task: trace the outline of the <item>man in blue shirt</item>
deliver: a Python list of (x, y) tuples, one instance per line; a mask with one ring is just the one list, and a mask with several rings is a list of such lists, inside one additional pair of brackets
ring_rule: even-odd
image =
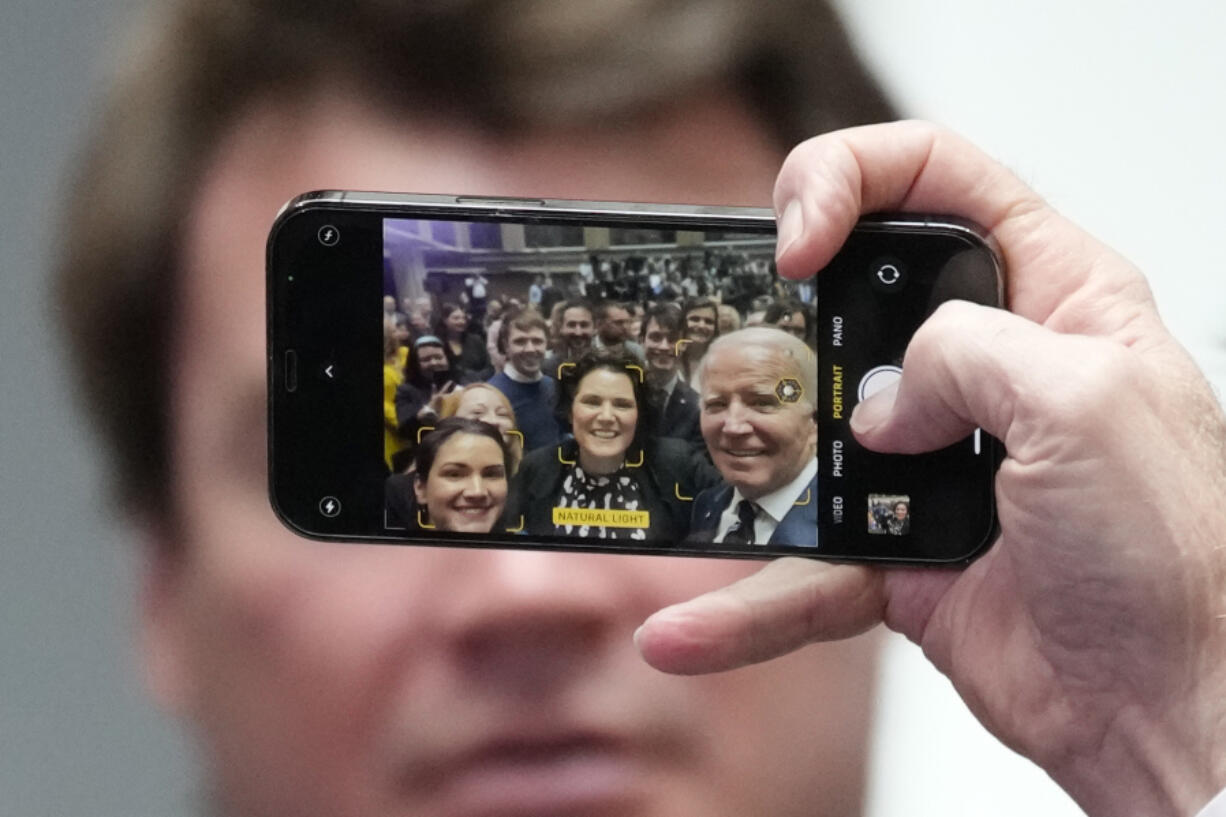
[(507, 361), (502, 371), (494, 375), (488, 382), (503, 393), (509, 400), (514, 411), (517, 428), (523, 435), (525, 451), (556, 444), (560, 437), (558, 424), (554, 414), (556, 399), (556, 381), (541, 370), (546, 348), (547, 324), (539, 313), (529, 307), (507, 315), (503, 320), (498, 339), (499, 351), (506, 355)]

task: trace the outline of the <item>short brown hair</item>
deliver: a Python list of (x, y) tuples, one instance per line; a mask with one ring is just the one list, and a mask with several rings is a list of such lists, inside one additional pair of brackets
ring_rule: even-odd
[[(857, 59), (834, 13), (823, 0), (780, 0), (762, 4), (733, 0), (641, 0), (626, 7), (612, 27), (605, 0), (439, 0), (427, 3), (390, 0), (179, 0), (167, 4), (140, 34), (89, 138), (68, 202), (56, 283), (79, 384), (116, 462), (116, 490), (126, 507), (161, 513), (169, 509), (169, 347), (175, 317), (184, 215), (216, 142), (260, 97), (301, 98), (326, 83), (349, 84), (382, 108), (427, 116), (446, 115), (500, 132), (557, 122), (616, 125), (630, 113), (648, 113), (700, 85), (724, 84), (757, 109), (783, 150), (809, 134), (893, 117), (889, 104)], [(693, 25), (699, 5), (703, 26)]]
[(510, 331), (513, 327), (522, 332), (539, 329), (548, 337), (549, 328), (548, 324), (539, 312), (531, 306), (527, 306), (512, 310), (502, 318), (497, 339), (497, 349), (502, 354), (507, 354)]

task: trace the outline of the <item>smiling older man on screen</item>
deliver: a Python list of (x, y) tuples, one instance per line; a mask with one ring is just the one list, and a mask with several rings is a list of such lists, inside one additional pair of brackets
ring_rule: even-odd
[(817, 546), (816, 369), (813, 351), (799, 339), (773, 327), (753, 327), (722, 336), (712, 344), (699, 370), (702, 433), (712, 458), (727, 484), (704, 492), (695, 499), (691, 529), (693, 539), (732, 545), (790, 544)]

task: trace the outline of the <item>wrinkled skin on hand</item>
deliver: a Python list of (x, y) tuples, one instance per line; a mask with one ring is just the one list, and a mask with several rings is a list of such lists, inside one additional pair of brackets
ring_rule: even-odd
[(635, 637), (646, 660), (665, 672), (711, 672), (767, 659), (815, 641), (847, 637), (882, 622), (916, 642), (991, 732), (1045, 769), (1091, 814), (1192, 815), (1226, 783), (1226, 475), (1226, 422), (1206, 380), (1161, 322), (1144, 278), (1133, 266), (1056, 213), (1013, 175), (954, 134), (921, 123), (905, 122), (832, 133), (801, 144), (787, 158), (776, 183), (775, 202), (780, 224), (778, 266), (790, 278), (809, 276), (829, 261), (861, 214), (884, 210), (946, 213), (967, 217), (991, 229), (1006, 258), (1009, 312), (956, 302), (943, 305), (917, 333), (907, 351), (901, 383), (856, 407), (851, 426), (863, 445), (884, 452), (920, 452), (948, 445), (980, 426), (1004, 441), (1008, 453), (995, 482), (1002, 537), (966, 570), (859, 567), (784, 558), (744, 581), (653, 615)]

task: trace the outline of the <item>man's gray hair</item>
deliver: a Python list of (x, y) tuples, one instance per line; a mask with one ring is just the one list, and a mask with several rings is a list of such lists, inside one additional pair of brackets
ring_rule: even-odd
[(817, 357), (815, 351), (800, 339), (789, 333), (773, 326), (755, 326), (738, 330), (718, 337), (710, 345), (700, 364), (697, 374), (697, 386), (701, 392), (708, 362), (717, 350), (727, 347), (743, 350), (760, 349), (778, 355), (788, 370), (788, 375), (798, 380), (803, 390), (801, 400), (816, 409), (817, 403)]

